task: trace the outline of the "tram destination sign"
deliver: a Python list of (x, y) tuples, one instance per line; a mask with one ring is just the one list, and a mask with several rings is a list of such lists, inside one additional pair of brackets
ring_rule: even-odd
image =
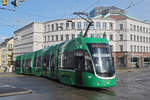
[(109, 46), (107, 44), (101, 43), (93, 43), (91, 44), (90, 44), (92, 48), (107, 48)]

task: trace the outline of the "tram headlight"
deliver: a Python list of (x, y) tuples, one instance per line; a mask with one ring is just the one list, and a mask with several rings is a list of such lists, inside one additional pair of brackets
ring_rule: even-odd
[(108, 84), (110, 84), (110, 81), (105, 82)]

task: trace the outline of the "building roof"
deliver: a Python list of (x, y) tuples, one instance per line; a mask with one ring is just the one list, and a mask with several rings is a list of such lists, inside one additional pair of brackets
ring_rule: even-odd
[(0, 47), (2, 47), (8, 44), (7, 43), (7, 42), (12, 39), (14, 38), (12, 37), (8, 38), (7, 38), (3, 41), (5, 42), (0, 43)]
[(33, 25), (31, 24), (38, 23), (42, 23), (40, 22), (32, 22), (20, 28), (15, 31), (14, 30), (14, 34), (25, 29), (27, 27), (29, 27)]
[(93, 9), (99, 9), (108, 10), (112, 10), (110, 9), (114, 10), (117, 9), (124, 12), (125, 10), (119, 8), (115, 6), (99, 6), (101, 7), (96, 7)]
[(149, 24), (150, 26), (150, 22), (146, 21), (143, 21), (138, 19), (134, 17), (132, 17), (126, 14), (118, 13), (109, 13), (105, 15), (100, 15), (93, 18), (102, 18), (106, 19), (104, 18), (108, 19), (121, 20), (129, 19), (137, 21), (145, 24)]
[(96, 7), (91, 11), (90, 12), (90, 17), (95, 17), (101, 15), (105, 15), (109, 13), (121, 13), (125, 14), (125, 10), (119, 8), (114, 6), (109, 6), (103, 7), (105, 6), (99, 6), (101, 7)]

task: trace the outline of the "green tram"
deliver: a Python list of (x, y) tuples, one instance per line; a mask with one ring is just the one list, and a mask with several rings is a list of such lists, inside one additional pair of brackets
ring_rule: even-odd
[(95, 38), (83, 37), (79, 37), (68, 41), (64, 42), (60, 44), (51, 46), (47, 48), (43, 49), (23, 55), (19, 56), (16, 57), (15, 65), (15, 69), (16, 73), (21, 74), (26, 74), (31, 75), (48, 77), (49, 78), (58, 80), (62, 83), (69, 85), (94, 88), (101, 88), (112, 87), (116, 85), (116, 78), (113, 60), (112, 55), (109, 44), (108, 45), (108, 40), (104, 38)]

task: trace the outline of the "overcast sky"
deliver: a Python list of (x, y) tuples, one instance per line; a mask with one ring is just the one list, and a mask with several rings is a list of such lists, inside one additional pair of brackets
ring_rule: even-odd
[[(55, 19), (67, 18), (71, 17), (75, 17), (75, 16), (71, 14), (76, 11), (81, 11), (86, 10), (84, 11), (88, 12), (97, 6), (115, 6), (119, 8), (124, 9), (128, 7), (129, 5), (133, 5), (136, 4), (136, 5), (128, 9), (126, 9), (126, 13), (130, 16), (134, 17), (140, 20), (150, 20), (150, 12), (149, 14), (150, 8), (150, 0), (24, 0), (27, 2), (22, 3), (20, 2), (15, 12), (5, 10), (1, 10), (0, 8), (0, 41), (7, 37), (9, 37), (13, 36), (13, 32), (17, 29), (27, 24), (35, 21), (36, 22), (44, 22), (49, 21)], [(8, 6), (4, 8), (14, 9), (12, 5), (9, 3), (14, 0), (7, 0), (8, 2)]]

